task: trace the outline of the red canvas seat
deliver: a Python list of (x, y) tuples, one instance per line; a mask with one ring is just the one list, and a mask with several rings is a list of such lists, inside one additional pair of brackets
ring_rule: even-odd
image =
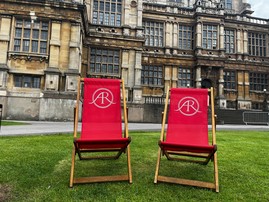
[[(215, 134), (214, 98), (213, 89), (210, 90), (211, 100), (208, 99), (208, 89), (175, 88), (172, 88), (167, 94), (163, 119), (161, 135), (159, 143), (159, 152), (156, 169), (154, 182), (156, 183), (159, 181), (204, 187), (215, 189), (218, 193), (219, 189), (218, 187), (217, 158), (216, 154), (217, 148)], [(161, 154), (165, 155), (168, 160), (172, 160), (187, 161), (196, 163), (207, 164), (211, 158), (214, 162), (214, 175), (215, 179), (214, 183), (208, 182), (202, 182), (193, 180), (189, 180), (177, 178), (164, 177), (159, 175), (159, 171), (161, 156)], [(208, 104), (211, 103), (210, 112), (211, 110), (212, 130), (212, 143), (209, 143), (208, 132)], [(168, 117), (167, 130), (165, 134), (165, 121), (168, 110), (168, 104), (169, 94), (170, 96), (170, 101)]]
[[(126, 105), (123, 81), (114, 79), (94, 79), (86, 78), (80, 80), (78, 86), (80, 86), (83, 82), (83, 87), (82, 96), (78, 91), (77, 104), (75, 111), (75, 118), (74, 145), (71, 170), (70, 179), (70, 187), (72, 187), (74, 183), (88, 183), (93, 182), (114, 181), (129, 180), (130, 184), (132, 180), (129, 145), (131, 139), (128, 135), (127, 114), (126, 109)], [(75, 156), (77, 153), (80, 160), (106, 159), (118, 159), (123, 152), (127, 152), (128, 173), (127, 175), (117, 176), (104, 176), (80, 178), (74, 178)], [(80, 137), (77, 137), (77, 127), (79, 107), (79, 103), (81, 99), (83, 99), (82, 106), (82, 128)], [(122, 86), (123, 102), (124, 132), (123, 134), (122, 130), (121, 86)], [(116, 152), (116, 155), (104, 155), (98, 156), (90, 154), (97, 153), (98, 152)]]

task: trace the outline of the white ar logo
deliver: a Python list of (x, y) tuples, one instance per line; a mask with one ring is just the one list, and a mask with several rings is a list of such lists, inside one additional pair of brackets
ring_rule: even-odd
[(99, 88), (93, 93), (92, 98), (92, 102), (88, 103), (90, 104), (94, 104), (96, 107), (101, 108), (107, 108), (112, 104), (116, 104), (113, 102), (114, 98), (113, 94), (109, 89), (105, 88)]
[(196, 114), (198, 111), (199, 113), (199, 103), (196, 98), (190, 97), (183, 97), (178, 103), (178, 109), (174, 111), (180, 111), (183, 115), (188, 116), (192, 116)]

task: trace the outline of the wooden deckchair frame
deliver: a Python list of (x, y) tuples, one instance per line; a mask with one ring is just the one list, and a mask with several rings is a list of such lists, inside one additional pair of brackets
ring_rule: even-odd
[[(193, 152), (163, 151), (160, 146), (159, 148), (155, 174), (154, 183), (161, 182), (173, 183), (177, 184), (193, 186), (207, 188), (215, 190), (217, 192), (219, 192), (219, 184), (218, 173), (217, 156), (216, 147), (214, 147), (214, 152), (209, 154), (197, 153)], [(188, 161), (196, 163), (207, 164), (211, 160), (213, 161), (214, 171), (214, 182), (206, 182), (202, 181), (194, 180), (179, 178), (164, 176), (159, 175), (160, 163), (162, 154), (166, 156), (168, 160), (173, 160)], [(216, 145), (216, 134), (215, 119), (214, 100), (214, 96), (213, 87), (208, 90), (210, 93), (211, 110), (212, 136), (212, 145)], [(160, 141), (164, 141), (165, 137), (165, 127), (166, 119), (168, 108), (168, 103), (170, 92), (169, 86), (167, 90), (165, 105), (162, 122), (162, 126), (160, 138)], [(200, 158), (204, 160), (196, 160), (196, 158)], [(181, 158), (185, 156), (191, 158)], [(177, 157), (173, 157), (174, 154)], [(194, 157), (194, 160), (190, 159)]]
[[(73, 187), (74, 184), (89, 183), (101, 182), (124, 181), (129, 181), (129, 183), (132, 183), (131, 158), (130, 160), (130, 145), (127, 146), (126, 149), (109, 148), (105, 149), (81, 149), (77, 148), (76, 144), (74, 144), (72, 152), (72, 159), (70, 175), (70, 182), (68, 186)], [(84, 160), (107, 159), (118, 159), (122, 153), (126, 153), (127, 157), (127, 175), (102, 176), (84, 177), (76, 178), (74, 177), (75, 173), (75, 168), (76, 154), (78, 154), (80, 160)], [(77, 136), (78, 125), (79, 117), (79, 109), (81, 98), (80, 100), (81, 94), (81, 83), (84, 82), (84, 78), (78, 78), (78, 90), (77, 94), (76, 105), (74, 109), (74, 134), (73, 132), (74, 139), (74, 143), (76, 142)], [(130, 140), (128, 132), (127, 110), (125, 90), (124, 81), (122, 78), (121, 83), (121, 90), (123, 101), (123, 107), (124, 129), (124, 136)], [(83, 156), (82, 153), (88, 153), (91, 152), (116, 152), (116, 155), (104, 156), (105, 155), (95, 156)]]

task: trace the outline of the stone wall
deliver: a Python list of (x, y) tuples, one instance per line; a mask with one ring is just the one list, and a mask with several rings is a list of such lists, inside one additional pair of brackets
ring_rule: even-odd
[(1, 97), (0, 102), (3, 106), (3, 119), (12, 120), (22, 120), (45, 121), (74, 121), (74, 112), (75, 100), (60, 98), (62, 99), (56, 98), (58, 99), (48, 98), (40, 98), (18, 97)]

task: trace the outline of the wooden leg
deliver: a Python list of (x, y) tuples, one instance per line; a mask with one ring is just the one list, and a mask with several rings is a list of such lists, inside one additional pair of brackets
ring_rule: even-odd
[(71, 170), (70, 173), (70, 182), (69, 187), (72, 188), (73, 187), (74, 177), (75, 162), (75, 147), (73, 147), (72, 156)]
[(219, 192), (219, 186), (218, 171), (217, 157), (217, 153), (215, 151), (214, 158), (214, 175), (215, 187), (215, 191), (218, 192)]
[(127, 150), (127, 157), (128, 171), (129, 183), (132, 183), (132, 174), (131, 165), (130, 150), (130, 145), (128, 145)]
[(160, 165), (161, 153), (161, 149), (159, 148), (158, 152), (158, 156), (157, 161), (155, 174), (154, 183), (157, 183), (159, 170)]

